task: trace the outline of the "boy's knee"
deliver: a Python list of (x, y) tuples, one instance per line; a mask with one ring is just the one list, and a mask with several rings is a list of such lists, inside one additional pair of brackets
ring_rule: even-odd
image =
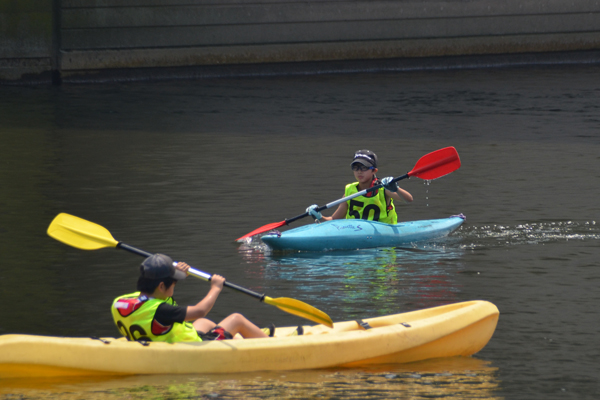
[(232, 313), (234, 314), (230, 314), (230, 318), (237, 320), (242, 320), (246, 318), (241, 314), (239, 313)]

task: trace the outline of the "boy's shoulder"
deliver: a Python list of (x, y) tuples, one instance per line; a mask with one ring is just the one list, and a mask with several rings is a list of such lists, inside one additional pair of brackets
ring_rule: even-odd
[(165, 302), (159, 305), (156, 310), (154, 317), (157, 321), (164, 325), (169, 325), (175, 322), (181, 323), (185, 321), (185, 319), (187, 312), (187, 307), (178, 306), (173, 300), (172, 304)]

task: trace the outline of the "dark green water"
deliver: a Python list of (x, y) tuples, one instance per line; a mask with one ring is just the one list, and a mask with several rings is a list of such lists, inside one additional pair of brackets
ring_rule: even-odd
[[(0, 87), (0, 332), (74, 336), (116, 336), (109, 309), (113, 297), (134, 290), (139, 257), (113, 248), (84, 253), (55, 241), (44, 233), (55, 214), (67, 212), (103, 225), (119, 240), (152, 252), (164, 252), (207, 272), (222, 274), (232, 282), (275, 297), (294, 297), (325, 311), (336, 321), (394, 313), (466, 300), (485, 299), (497, 305), (501, 313), (498, 329), (487, 347), (473, 358), (347, 370), (304, 371), (217, 376), (175, 376), (16, 382), (0, 378), (0, 398), (258, 398), (508, 398), (599, 398), (599, 346), (600, 217), (600, 69), (594, 66), (494, 70), (225, 80), (52, 87)], [(309, 204), (324, 204), (342, 197), (344, 185), (353, 179), (348, 165), (355, 150), (367, 147), (379, 154), (380, 176), (403, 175), (422, 155), (445, 146), (456, 146), (462, 161), (461, 169), (428, 185), (417, 178), (402, 182), (416, 200), (399, 208), (400, 220), (431, 219), (464, 212), (468, 221), (449, 238), (408, 248), (335, 253), (271, 254), (260, 247), (239, 246), (234, 239), (258, 227), (300, 214)], [(216, 321), (237, 310), (261, 325), (296, 325), (302, 320), (227, 289), (209, 316)], [(196, 303), (205, 293), (206, 283), (192, 280), (176, 287), (178, 303)], [(311, 222), (305, 218), (292, 226)]]

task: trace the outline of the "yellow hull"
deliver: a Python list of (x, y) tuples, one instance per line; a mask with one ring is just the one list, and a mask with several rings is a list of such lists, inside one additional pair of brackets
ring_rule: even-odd
[(496, 327), (499, 312), (495, 305), (485, 301), (471, 301), (365, 320), (373, 329), (364, 330), (356, 321), (337, 322), (332, 330), (322, 325), (304, 327), (304, 336), (293, 336), (296, 327), (277, 328), (275, 339), (253, 339), (170, 344), (153, 342), (145, 346), (137, 342), (108, 338), (104, 342), (88, 338), (72, 338), (25, 335), (0, 335), (0, 378), (43, 376), (65, 376), (69, 375), (226, 373), (268, 370), (286, 370), (309, 369), (382, 363), (405, 363), (440, 357), (469, 356), (479, 351), (488, 343)]

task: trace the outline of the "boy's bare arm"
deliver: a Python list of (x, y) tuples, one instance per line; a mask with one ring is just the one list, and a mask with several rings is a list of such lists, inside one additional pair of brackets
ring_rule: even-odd
[(214, 274), (211, 278), (211, 287), (207, 295), (199, 302), (193, 306), (188, 306), (185, 319), (187, 321), (193, 321), (200, 318), (204, 318), (210, 311), (214, 305), (223, 287), (225, 280), (222, 276)]
[(398, 188), (397, 192), (392, 192), (386, 189), (387, 194), (391, 197), (397, 200), (405, 202), (412, 202), (413, 198), (411, 194), (407, 191), (399, 187)]

